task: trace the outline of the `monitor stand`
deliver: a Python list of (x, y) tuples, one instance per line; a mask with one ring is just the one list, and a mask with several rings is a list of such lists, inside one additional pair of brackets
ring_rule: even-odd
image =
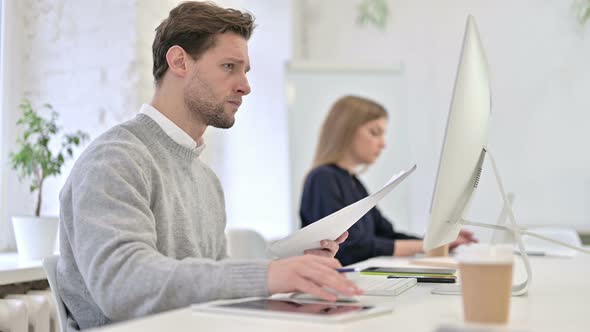
[[(466, 201), (459, 208), (459, 218), (456, 218), (456, 223), (467, 225), (506, 231), (510, 233), (516, 242), (526, 270), (526, 279), (522, 282), (512, 286), (512, 296), (521, 296), (526, 294), (531, 283), (532, 279), (532, 271), (529, 258), (523, 244), (522, 235), (527, 235), (535, 237), (586, 253), (590, 254), (590, 250), (571, 245), (567, 243), (555, 240), (526, 230), (517, 226), (511, 203), (512, 199), (506, 194), (495, 160), (489, 151), (485, 147), (482, 151), (477, 167), (478, 171), (475, 178), (475, 190), (479, 180), (485, 155), (489, 155), (490, 160), (498, 188), (504, 204), (499, 220), (504, 219), (507, 215), (509, 224), (492, 224), (476, 222), (467, 220), (462, 217), (470, 201), (473, 196), (474, 190)], [(461, 294), (461, 289), (460, 285), (455, 284), (438, 287), (432, 290), (433, 294), (453, 295)]]
[[(515, 240), (512, 233), (508, 231), (501, 230), (494, 230), (490, 243), (495, 245), (496, 244), (514, 244)], [(498, 225), (505, 225), (508, 219), (508, 206), (512, 207), (514, 206), (515, 194), (512, 192), (507, 192), (507, 196), (509, 205), (504, 204), (501, 212), (495, 224)], [(527, 252), (530, 253), (530, 251)]]

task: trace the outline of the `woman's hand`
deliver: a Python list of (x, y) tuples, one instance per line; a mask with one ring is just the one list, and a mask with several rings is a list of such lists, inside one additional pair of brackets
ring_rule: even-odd
[(479, 242), (474, 236), (473, 232), (470, 231), (465, 229), (462, 229), (459, 234), (456, 240), (450, 243), (449, 248), (453, 249), (461, 245), (475, 243)]

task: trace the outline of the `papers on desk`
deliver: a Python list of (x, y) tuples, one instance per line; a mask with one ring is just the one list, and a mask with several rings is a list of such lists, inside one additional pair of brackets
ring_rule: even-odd
[(279, 257), (286, 257), (300, 255), (307, 249), (321, 248), (320, 241), (326, 239), (330, 239), (334, 240), (346, 231), (373, 207), (394, 188), (412, 173), (416, 168), (416, 164), (409, 170), (403, 171), (395, 175), (376, 193), (345, 207), (295, 232), (286, 238), (276, 241), (269, 246), (269, 252), (273, 255)]
[(434, 332), (523, 332), (529, 330), (517, 330), (509, 329), (505, 326), (500, 325), (484, 324), (472, 324), (470, 325), (443, 325), (438, 327)]
[[(524, 234), (522, 237), (525, 249), (528, 255), (535, 256), (571, 257), (573, 257), (577, 254), (576, 250), (554, 243)], [(576, 230), (563, 227), (535, 227), (533, 228), (527, 228), (526, 230), (539, 235), (578, 247), (583, 246)], [(515, 244), (515, 252), (520, 253), (518, 246)]]

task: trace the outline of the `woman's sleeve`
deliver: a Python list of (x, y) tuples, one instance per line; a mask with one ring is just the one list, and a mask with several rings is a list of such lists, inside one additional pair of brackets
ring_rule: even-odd
[(304, 185), (300, 208), (300, 215), (302, 223), (302, 228), (346, 206), (341, 187), (341, 181), (336, 174), (325, 171), (319, 171), (309, 175)]
[(411, 235), (395, 231), (394, 227), (392, 222), (391, 222), (386, 218), (382, 215), (378, 208), (375, 207), (371, 212), (375, 214), (376, 226), (375, 233), (377, 237), (381, 238), (397, 240), (400, 239), (412, 239), (421, 240), (421, 238)]
[[(309, 175), (304, 186), (300, 210), (300, 214), (302, 222), (302, 228), (348, 205), (344, 198), (344, 188), (343, 179), (337, 174), (327, 171), (317, 170)], [(336, 257), (344, 265), (348, 265), (373, 257), (383, 255), (391, 255), (394, 249), (394, 242), (390, 239), (380, 239), (375, 236), (373, 229), (368, 223), (372, 223), (371, 217), (370, 212), (348, 229), (349, 235), (346, 241), (342, 243)]]

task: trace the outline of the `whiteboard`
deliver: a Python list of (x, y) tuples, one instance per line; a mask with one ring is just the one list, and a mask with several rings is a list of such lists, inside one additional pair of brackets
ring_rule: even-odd
[[(405, 83), (402, 66), (372, 67), (349, 67), (310, 63), (290, 63), (286, 69), (286, 86), (288, 106), (288, 128), (291, 183), (291, 211), (293, 223), (293, 230), (299, 229), (301, 224), (299, 210), (302, 190), (305, 176), (310, 169), (322, 123), (333, 103), (342, 96), (352, 94), (372, 99), (383, 105), (388, 112), (389, 117), (385, 149), (376, 163), (360, 176), (370, 193), (377, 191), (394, 173), (411, 167), (413, 163), (409, 155), (408, 127)], [(410, 202), (410, 178), (382, 201), (378, 206), (383, 214), (394, 223), (396, 230), (408, 230), (411, 223)]]

